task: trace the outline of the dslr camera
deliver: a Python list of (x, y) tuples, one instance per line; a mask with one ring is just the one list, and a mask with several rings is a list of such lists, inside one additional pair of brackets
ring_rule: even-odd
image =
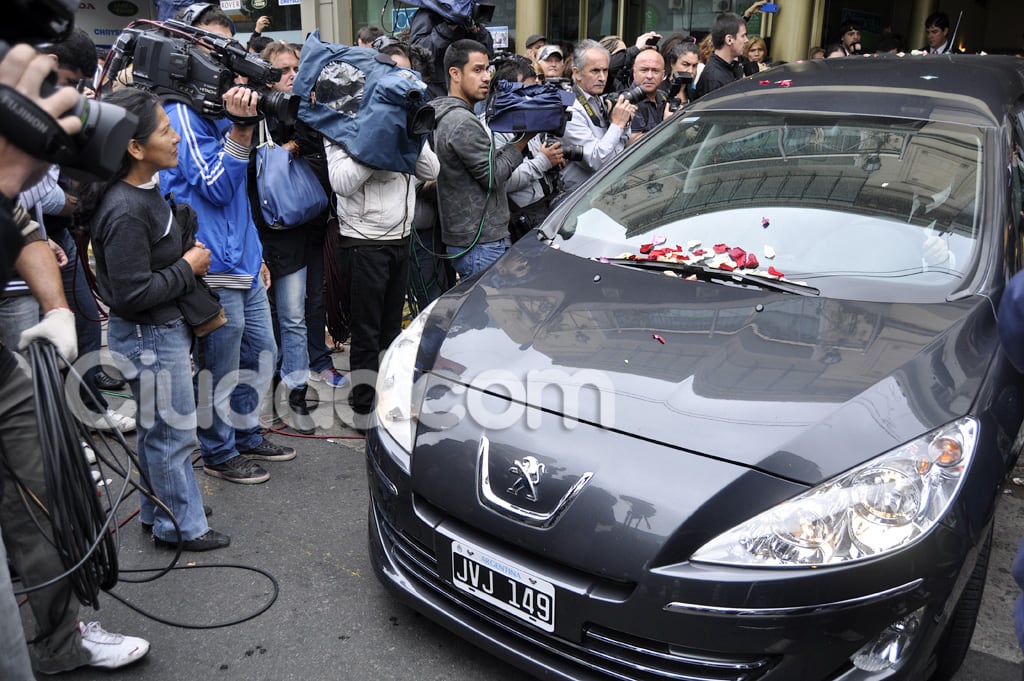
[[(221, 96), (234, 86), (237, 75), (245, 77), (250, 88), (260, 89), (261, 95), (256, 108), (260, 116), (274, 118), (286, 124), (295, 123), (301, 98), (297, 95), (271, 91), (265, 87), (280, 80), (281, 71), (256, 55), (249, 53), (239, 42), (176, 20), (157, 23), (147, 29), (134, 28), (134, 23), (121, 34), (111, 52), (110, 70), (115, 73), (131, 62), (133, 82), (164, 98), (183, 102), (204, 116), (214, 118), (228, 116)], [(240, 119), (240, 123), (254, 122)]]
[(668, 95), (670, 112), (674, 113), (683, 105), (683, 99), (679, 96), (682, 91), (685, 98), (689, 101), (694, 79), (693, 74), (685, 71), (673, 72), (669, 80), (669, 86)]
[[(32, 157), (58, 165), (73, 178), (87, 181), (108, 179), (118, 170), (124, 151), (137, 126), (137, 118), (120, 107), (81, 97), (65, 115), (73, 115), (82, 121), (82, 130), (73, 136), (67, 134), (51, 116), (12, 88), (6, 88), (0, 94), (0, 135)], [(38, 46), (66, 38), (73, 29), (74, 11), (78, 4), (67, 0), (13, 0), (5, 9), (4, 23), (0, 29), (0, 60), (10, 48), (6, 41), (28, 43)], [(43, 96), (49, 96), (55, 89), (55, 73), (39, 88)]]
[(617, 103), (619, 97), (621, 96), (628, 102), (635, 105), (642, 101), (647, 95), (640, 86), (634, 86), (618, 92), (607, 93), (603, 95), (603, 100), (613, 106)]
[[(582, 145), (567, 144), (562, 141), (562, 149), (564, 157), (567, 162), (582, 161), (584, 157), (584, 153)], [(540, 142), (542, 146), (547, 146), (561, 141), (557, 138), (549, 133), (543, 133), (540, 137)]]

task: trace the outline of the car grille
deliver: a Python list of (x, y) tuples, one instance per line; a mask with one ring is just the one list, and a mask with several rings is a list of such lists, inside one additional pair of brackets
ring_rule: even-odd
[(583, 643), (577, 644), (545, 633), (506, 617), (502, 612), (467, 596), (440, 579), (435, 554), (427, 547), (409, 537), (393, 526), (378, 512), (385, 538), (394, 549), (394, 556), (407, 574), (492, 626), (498, 628), (548, 652), (562, 657), (608, 678), (623, 681), (660, 681), (666, 679), (678, 681), (755, 681), (767, 673), (778, 659), (770, 656), (732, 657), (683, 649), (663, 642), (635, 638), (612, 630), (590, 625), (585, 629)]

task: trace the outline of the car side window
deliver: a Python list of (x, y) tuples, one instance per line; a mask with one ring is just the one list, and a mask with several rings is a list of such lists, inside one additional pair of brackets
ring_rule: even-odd
[(1017, 245), (1016, 264), (1018, 268), (1024, 266), (1024, 110), (1018, 110), (1013, 117), (1014, 126), (1011, 135), (1009, 167), (1009, 177), (1011, 200), (1011, 217), (1013, 222)]

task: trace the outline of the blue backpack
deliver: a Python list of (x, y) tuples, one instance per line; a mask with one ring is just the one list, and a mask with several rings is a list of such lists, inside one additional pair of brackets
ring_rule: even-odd
[(300, 66), (293, 85), (293, 92), (301, 97), (299, 118), (326, 138), (343, 147), (350, 156), (370, 168), (413, 174), (426, 132), (433, 128), (433, 109), (425, 106), (426, 85), (414, 71), (395, 65), (389, 57), (369, 48), (348, 46), (321, 41), (316, 29), (305, 41)]

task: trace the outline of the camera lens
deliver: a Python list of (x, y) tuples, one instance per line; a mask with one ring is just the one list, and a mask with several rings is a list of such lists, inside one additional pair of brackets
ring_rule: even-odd
[(622, 92), (622, 96), (629, 102), (634, 105), (643, 100), (646, 95), (642, 88), (638, 86), (634, 86)]
[(294, 124), (297, 118), (300, 101), (300, 97), (297, 95), (284, 93), (276, 91), (269, 91), (262, 94), (257, 104), (257, 110), (260, 114), (274, 118), (286, 125)]
[(569, 145), (563, 144), (562, 148), (564, 157), (567, 162), (580, 162), (584, 160), (584, 154), (583, 147), (580, 145)]

